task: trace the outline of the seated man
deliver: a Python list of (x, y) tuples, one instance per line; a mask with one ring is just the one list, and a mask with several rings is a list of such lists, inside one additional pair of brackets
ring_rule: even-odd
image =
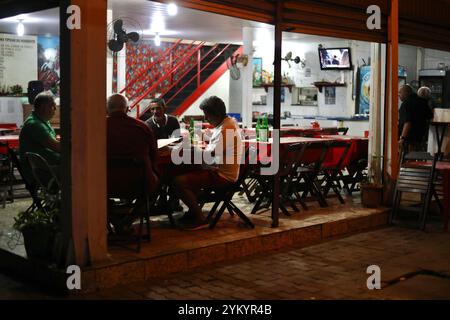
[(147, 176), (148, 188), (151, 193), (155, 191), (158, 185), (159, 181), (157, 174), (156, 164), (157, 158), (157, 143), (153, 133), (144, 122), (133, 118), (127, 115), (128, 103), (127, 98), (119, 94), (114, 94), (108, 98), (107, 105), (107, 153), (108, 157), (129, 157), (144, 161), (147, 168)]
[(19, 152), (25, 177), (30, 183), (34, 180), (31, 171), (31, 169), (25, 159), (25, 153), (30, 152), (35, 153), (40, 155), (52, 166), (58, 165), (60, 161), (60, 154), (61, 148), (60, 143), (56, 138), (56, 134), (49, 121), (53, 118), (56, 110), (56, 104), (52, 95), (48, 93), (42, 92), (35, 97), (34, 104), (34, 109), (30, 116), (25, 121), (19, 136)]
[(152, 129), (155, 135), (156, 139), (165, 139), (170, 138), (175, 131), (180, 129), (180, 126), (176, 117), (166, 114), (166, 110), (167, 108), (164, 99), (156, 98), (151, 100), (150, 104), (150, 108), (153, 115), (146, 122), (148, 126)]
[(182, 219), (188, 223), (188, 229), (198, 229), (206, 226), (202, 213), (197, 200), (197, 196), (202, 189), (225, 187), (237, 181), (239, 174), (240, 162), (242, 149), (242, 143), (239, 131), (239, 127), (234, 119), (227, 116), (224, 102), (219, 98), (215, 96), (211, 96), (203, 101), (199, 108), (204, 112), (205, 118), (214, 128), (207, 147), (202, 152), (205, 159), (210, 158), (213, 162), (209, 165), (203, 165), (202, 169), (190, 172), (180, 175), (175, 178), (175, 186), (181, 200), (188, 206), (189, 210)]

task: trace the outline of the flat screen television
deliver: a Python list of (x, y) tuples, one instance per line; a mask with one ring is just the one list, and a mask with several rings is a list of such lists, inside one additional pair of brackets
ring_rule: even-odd
[(322, 70), (352, 70), (351, 55), (350, 48), (342, 48), (319, 48), (319, 54), (320, 66)]

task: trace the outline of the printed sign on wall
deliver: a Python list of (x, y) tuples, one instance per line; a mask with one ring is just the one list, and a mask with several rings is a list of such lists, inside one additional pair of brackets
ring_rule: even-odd
[(6, 34), (0, 34), (0, 86), (6, 86), (8, 87), (16, 85), (22, 86), (24, 92), (27, 90), (28, 82), (33, 80), (37, 80), (37, 40), (35, 36), (24, 36), (20, 37), (16, 35)]

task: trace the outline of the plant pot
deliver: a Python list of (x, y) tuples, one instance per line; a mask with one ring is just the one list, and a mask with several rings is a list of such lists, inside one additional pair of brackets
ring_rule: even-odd
[(383, 187), (382, 185), (370, 184), (361, 184), (361, 199), (363, 206), (371, 208), (375, 208), (381, 205), (383, 200)]
[(50, 259), (52, 252), (54, 240), (54, 233), (52, 229), (46, 228), (29, 228), (22, 231), (24, 240), (24, 244), (28, 259), (29, 258)]

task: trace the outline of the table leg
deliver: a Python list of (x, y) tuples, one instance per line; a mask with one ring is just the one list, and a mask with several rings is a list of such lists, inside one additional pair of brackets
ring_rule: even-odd
[(448, 232), (448, 224), (450, 205), (450, 172), (445, 172), (443, 175), (443, 190), (444, 196), (443, 211), (444, 232)]

